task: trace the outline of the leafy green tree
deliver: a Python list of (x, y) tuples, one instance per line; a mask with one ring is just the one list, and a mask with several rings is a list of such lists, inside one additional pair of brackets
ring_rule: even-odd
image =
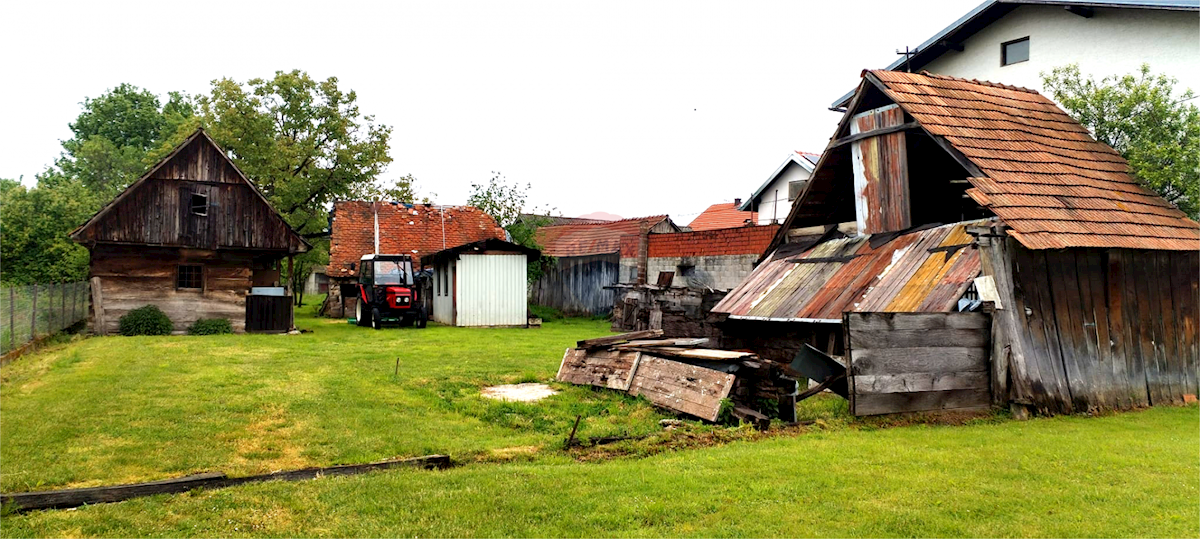
[[(498, 172), (492, 171), (493, 176), (487, 183), (473, 184), (467, 201), (468, 205), (476, 207), (496, 219), (497, 223), (506, 230), (514, 243), (534, 249), (543, 249), (537, 240), (537, 229), (551, 223), (549, 216), (554, 209), (549, 207), (533, 207), (526, 210), (530, 184), (508, 183), (505, 177)], [(555, 262), (553, 257), (542, 256), (538, 261), (528, 264), (527, 275), (529, 283), (535, 283)]]
[(244, 86), (228, 78), (213, 81), (210, 95), (198, 97), (200, 115), (211, 136), (232, 155), (235, 162), (258, 186), (291, 225), (303, 233), (315, 233), (327, 227), (328, 206), (336, 199), (372, 199), (386, 197), (406, 202), (412, 201), (411, 176), (401, 178), (389, 186), (376, 181), (391, 161), (388, 148), (392, 127), (375, 123), (373, 117), (360, 112), (355, 91), (342, 91), (335, 76), (319, 82), (302, 71), (294, 70), (289, 72), (278, 71), (272, 79), (251, 79)]
[(40, 185), (29, 190), (17, 180), (0, 180), (0, 257), (3, 261), (0, 271), (0, 281), (13, 284), (26, 284), (79, 281), (87, 277), (88, 251), (68, 238), (68, 234), (91, 216), (100, 203), (95, 193), (76, 178), (63, 180), (54, 185)]
[(1189, 101), (1195, 97), (1190, 88), (1177, 95), (1175, 90), (1176, 80), (1163, 74), (1152, 74), (1148, 65), (1143, 64), (1138, 73), (1121, 76), (1108, 76), (1097, 82), (1092, 76), (1083, 77), (1077, 65), (1073, 64), (1053, 69), (1049, 74), (1042, 73), (1043, 83), (1057, 102), (1092, 132), (1097, 139), (1113, 147), (1129, 162), (1131, 172), (1145, 187), (1158, 193), (1194, 219), (1200, 218), (1200, 116), (1200, 109)]

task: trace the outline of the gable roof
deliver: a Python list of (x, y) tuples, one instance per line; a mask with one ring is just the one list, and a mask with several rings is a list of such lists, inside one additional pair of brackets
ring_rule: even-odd
[(363, 201), (339, 201), (334, 204), (330, 249), (330, 260), (326, 273), (331, 277), (351, 277), (356, 275), (357, 265), (362, 255), (375, 253), (375, 217), (378, 212), (380, 254), (409, 254), (415, 261), (424, 256), (462, 245), (486, 239), (506, 239), (506, 233), (491, 216), (472, 206), (444, 206)]
[(791, 165), (796, 165), (811, 173), (815, 168), (816, 164), (820, 158), (820, 154), (800, 151), (791, 152), (788, 157), (751, 196), (742, 203), (739, 209), (743, 211), (750, 211), (754, 206), (754, 201), (759, 198), (762, 194), (776, 179), (780, 175)]
[(451, 259), (463, 253), (476, 253), (488, 251), (499, 251), (525, 255), (530, 260), (540, 257), (540, 251), (514, 243), (495, 238), (485, 239), (453, 247), (435, 253), (423, 255), (419, 260), (421, 267), (431, 265), (436, 261)]
[(650, 229), (666, 229), (672, 232), (678, 232), (679, 228), (665, 215), (654, 216), (591, 224), (577, 224), (540, 227), (536, 234), (537, 241), (542, 247), (542, 253), (547, 256), (559, 257), (582, 256), (618, 253), (620, 249), (620, 240), (622, 236), (639, 234), (643, 224)]
[[(913, 72), (920, 70), (950, 49), (950, 44), (959, 44), (984, 28), (1008, 14), (1020, 5), (1051, 5), (1074, 9), (1111, 8), (1145, 9), (1183, 11), (1200, 11), (1200, 0), (986, 0), (973, 9), (914, 48), (911, 55), (893, 61), (885, 70)], [(829, 108), (835, 111), (845, 107), (855, 92), (851, 91), (834, 101)]]
[[(287, 252), (305, 252), (312, 246), (292, 228), (249, 178), (241, 171), (222, 148), (200, 127), (190, 135), (140, 177), (68, 235), (71, 239), (80, 243), (95, 241), (94, 229), (119, 206), (150, 182), (165, 180), (170, 181), (194, 181), (215, 180), (227, 184), (241, 184), (249, 188), (255, 199), (265, 205), (266, 211), (252, 214), (266, 217), (287, 236)], [(206, 158), (216, 157), (216, 162), (208, 162), (204, 165), (176, 162), (177, 158), (182, 159), (190, 154), (202, 152), (194, 145), (205, 145), (208, 151), (203, 153)], [(159, 178), (161, 172), (165, 173), (170, 178)]]
[[(966, 193), (1009, 225), (1009, 233), (1029, 249), (1078, 247), (1195, 250), (1200, 246), (1200, 226), (1157, 194), (1141, 186), (1128, 172), (1128, 164), (1114, 149), (1093, 139), (1086, 129), (1044, 96), (1027, 89), (925, 73), (919, 74), (879, 70), (865, 72), (855, 102), (873, 87), (915, 119), (918, 128), (930, 136), (967, 170), (971, 187)], [(819, 206), (838, 202), (848, 189), (835, 189), (833, 167), (846, 158), (843, 145), (839, 151), (827, 151), (801, 200), (794, 205), (783, 230), (792, 227), (800, 215), (813, 216)], [(848, 110), (836, 135), (844, 135), (847, 121), (855, 111)], [(782, 244), (782, 230), (772, 245)]]
[(721, 203), (712, 205), (696, 217), (687, 225), (691, 230), (696, 231), (733, 228), (746, 226), (747, 219), (752, 225), (757, 223), (757, 212), (741, 210), (732, 203)]

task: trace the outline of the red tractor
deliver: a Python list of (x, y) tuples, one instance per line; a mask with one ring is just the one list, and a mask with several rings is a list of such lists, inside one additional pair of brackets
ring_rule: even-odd
[(358, 272), (359, 282), (355, 285), (358, 298), (355, 312), (357, 325), (381, 329), (385, 323), (398, 323), (403, 326), (412, 325), (418, 328), (425, 328), (429, 317), (412, 269), (412, 261), (410, 255), (394, 255), (372, 254), (361, 257)]

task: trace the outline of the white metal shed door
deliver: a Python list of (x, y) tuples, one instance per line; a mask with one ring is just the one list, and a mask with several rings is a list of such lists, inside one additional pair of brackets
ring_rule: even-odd
[(462, 326), (506, 326), (525, 325), (527, 321), (526, 256), (521, 254), (462, 254), (459, 259), (457, 275), (459, 282), (457, 310), (457, 325)]

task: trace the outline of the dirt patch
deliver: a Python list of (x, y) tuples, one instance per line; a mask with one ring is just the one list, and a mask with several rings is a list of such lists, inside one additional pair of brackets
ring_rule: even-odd
[(550, 396), (558, 394), (558, 392), (545, 384), (537, 383), (520, 383), (487, 387), (482, 390), (482, 397), (511, 402), (535, 402)]

